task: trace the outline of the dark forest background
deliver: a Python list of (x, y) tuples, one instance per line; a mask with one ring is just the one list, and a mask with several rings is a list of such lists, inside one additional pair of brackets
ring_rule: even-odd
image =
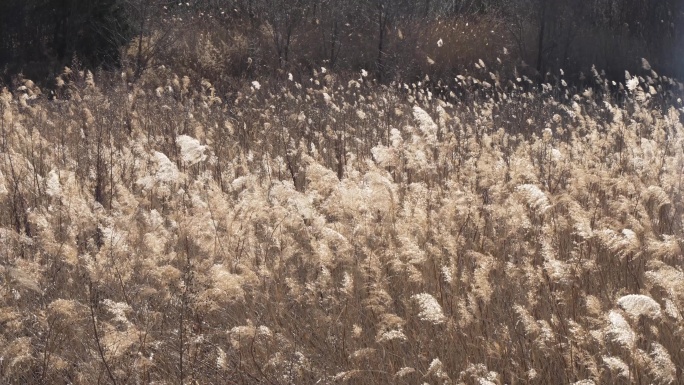
[(582, 79), (593, 66), (609, 78), (624, 79), (624, 71), (642, 68), (644, 57), (658, 74), (679, 77), (684, 76), (684, 2), (680, 0), (192, 0), (184, 2), (156, 0), (2, 0), (0, 4), (0, 73), (5, 84), (19, 76), (47, 83), (67, 65), (93, 69), (124, 69), (136, 78), (148, 67), (162, 64), (175, 70), (215, 81), (289, 72), (301, 77), (308, 77), (322, 66), (338, 72), (368, 70), (381, 81), (412, 80), (427, 74), (435, 78), (446, 78), (468, 70), (480, 60), (511, 76), (525, 75), (540, 82), (563, 71), (568, 81)]

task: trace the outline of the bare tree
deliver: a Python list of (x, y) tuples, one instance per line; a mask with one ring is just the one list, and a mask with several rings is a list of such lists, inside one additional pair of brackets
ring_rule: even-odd
[(249, 2), (250, 8), (255, 16), (266, 22), (271, 31), (274, 46), (278, 59), (278, 64), (279, 68), (284, 67), (288, 62), (290, 58), (290, 47), (296, 30), (304, 20), (306, 14), (310, 9), (312, 2), (311, 0), (258, 0), (253, 2)]
[(170, 12), (176, 3), (168, 0), (124, 0), (127, 16), (131, 25), (135, 27), (135, 42), (133, 59), (134, 77), (137, 79), (163, 49), (171, 43), (175, 36), (182, 28), (187, 26), (188, 22), (180, 17), (173, 17), (174, 13)]

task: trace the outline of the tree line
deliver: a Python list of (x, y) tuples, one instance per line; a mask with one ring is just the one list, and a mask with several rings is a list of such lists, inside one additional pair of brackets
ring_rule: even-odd
[(131, 36), (133, 30), (123, 2), (118, 0), (100, 0), (96, 1), (78, 0), (5, 0), (0, 3), (0, 62), (5, 73), (24, 71), (33, 72), (48, 65), (57, 66), (71, 62), (75, 54), (92, 66), (109, 66), (116, 65), (120, 59), (119, 48), (127, 43)]
[[(519, 70), (523, 68), (541, 80), (549, 73), (565, 72), (579, 74), (594, 66), (618, 78), (624, 71), (640, 65), (640, 58), (647, 58), (655, 70), (674, 76), (684, 76), (684, 2), (677, 0), (231, 0), (194, 0), (181, 2), (162, 0), (5, 0), (0, 3), (0, 68), (5, 78), (20, 73), (47, 77), (76, 60), (91, 68), (121, 67), (123, 60), (138, 75), (161, 57), (172, 61), (184, 55), (194, 55), (187, 49), (181, 53), (178, 42), (187, 41), (189, 36), (213, 39), (213, 47), (224, 46), (236, 55), (226, 54), (217, 67), (234, 75), (248, 75), (254, 71), (303, 70), (324, 66), (343, 71), (364, 68), (374, 72), (380, 80), (408, 78), (420, 73), (433, 73), (438, 76), (456, 74), (480, 56), (490, 62), (499, 58)], [(186, 63), (196, 63), (198, 58), (185, 58)]]

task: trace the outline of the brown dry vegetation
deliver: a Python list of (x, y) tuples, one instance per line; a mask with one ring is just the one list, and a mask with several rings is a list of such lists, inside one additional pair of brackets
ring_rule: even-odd
[(226, 384), (462, 384), (682, 384), (684, 356), (684, 272), (682, 268), (684, 240), (684, 128), (681, 121), (681, 84), (648, 72), (613, 87), (594, 72), (595, 89), (581, 90), (545, 85), (539, 91), (524, 79), (503, 84), (484, 62), (452, 84), (379, 85), (367, 78), (349, 79), (319, 70), (317, 77), (301, 82), (270, 80), (243, 84), (238, 92), (221, 96), (208, 81), (178, 76), (161, 67), (144, 73), (139, 82), (116, 81), (101, 87), (88, 72), (68, 71), (60, 76), (58, 99), (49, 102), (31, 82), (0, 95), (0, 383), (14, 384), (164, 384), (169, 383)]

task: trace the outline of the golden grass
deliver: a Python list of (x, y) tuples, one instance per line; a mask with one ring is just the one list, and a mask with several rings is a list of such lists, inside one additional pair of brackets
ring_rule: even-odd
[(0, 95), (0, 379), (9, 384), (39, 383), (360, 384), (501, 384), (682, 383), (684, 288), (682, 245), (684, 241), (684, 139), (678, 83), (652, 75), (632, 81), (628, 90), (607, 87), (586, 93), (548, 85), (537, 91), (523, 80), (505, 83), (479, 64), (480, 69), (438, 89), (409, 84), (378, 85), (368, 78), (345, 79), (323, 71), (305, 84), (264, 79), (233, 94), (219, 95), (209, 82), (177, 76), (162, 68), (147, 72), (139, 82), (99, 88), (92, 76), (77, 72), (62, 75), (61, 100), (45, 101), (34, 84)]

